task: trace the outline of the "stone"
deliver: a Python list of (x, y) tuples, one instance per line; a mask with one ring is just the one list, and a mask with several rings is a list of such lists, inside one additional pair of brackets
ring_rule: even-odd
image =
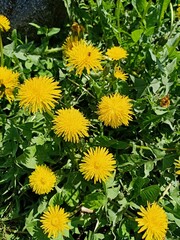
[(11, 24), (11, 30), (13, 29), (17, 29), (18, 33), (25, 36), (25, 35), (30, 39), (36, 38), (36, 34), (37, 30), (32, 26), (28, 24), (31, 23), (35, 23), (39, 25), (39, 26), (51, 28), (51, 27), (55, 27), (62, 28), (67, 20), (67, 13), (63, 0), (0, 0), (0, 14), (4, 15), (10, 20)]

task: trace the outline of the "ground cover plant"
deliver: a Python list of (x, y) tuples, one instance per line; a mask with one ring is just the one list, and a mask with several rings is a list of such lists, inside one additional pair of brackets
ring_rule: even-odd
[(177, 1), (163, 0), (156, 1), (136, 0), (129, 1), (98, 0), (78, 1), (64, 0), (70, 22), (62, 29), (44, 27), (31, 22), (40, 37), (40, 42), (33, 42), (13, 30), (8, 44), (3, 44), (3, 35), (10, 30), (11, 24), (6, 16), (0, 15), (0, 167), (1, 171), (0, 186), (0, 239), (7, 240), (29, 239), (38, 240), (56, 239), (95, 240), (101, 239), (144, 240), (178, 240), (180, 235), (180, 213), (179, 180), (180, 171), (179, 117), (179, 76), (180, 6)]

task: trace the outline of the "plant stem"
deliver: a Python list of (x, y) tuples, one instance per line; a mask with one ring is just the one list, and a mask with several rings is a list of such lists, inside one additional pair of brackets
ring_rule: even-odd
[(120, 0), (117, 0), (117, 2), (116, 7), (117, 5), (115, 12), (116, 20), (117, 24), (117, 28), (120, 29), (120, 4), (121, 4)]
[(4, 62), (3, 55), (3, 47), (2, 38), (1, 29), (0, 31), (0, 53), (1, 55), (0, 66), (3, 66)]
[(46, 111), (50, 117), (54, 118), (54, 115), (50, 110), (46, 109)]
[(60, 48), (56, 47), (58, 48), (53, 48), (46, 50), (45, 49), (45, 54), (49, 54), (58, 52), (62, 50), (62, 48)]
[(159, 200), (163, 199), (165, 195), (167, 195), (172, 185), (172, 183), (170, 183), (165, 189), (162, 195), (159, 199)]
[[(136, 148), (138, 148), (146, 150), (152, 150), (152, 148), (147, 146), (144, 146), (136, 145)], [(158, 148), (159, 150), (168, 151), (174, 151), (177, 149), (173, 148)]]

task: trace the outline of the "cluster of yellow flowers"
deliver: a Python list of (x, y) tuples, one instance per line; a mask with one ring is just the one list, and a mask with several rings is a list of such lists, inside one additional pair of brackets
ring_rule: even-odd
[[(25, 80), (21, 86), (18, 82), (19, 74), (2, 66), (0, 69), (0, 98), (4, 96), (11, 102), (14, 98), (14, 90), (18, 88), (17, 98), (19, 101), (19, 106), (26, 109), (31, 113), (42, 112), (51, 112), (61, 97), (62, 92), (58, 82), (51, 77), (42, 76), (32, 78)], [(76, 69), (76, 75), (77, 73), (80, 77), (85, 69), (89, 75), (91, 70), (95, 71), (103, 69), (101, 62), (104, 58), (99, 49), (93, 46), (82, 39), (78, 40), (78, 36), (73, 36), (73, 38), (69, 37), (63, 47), (68, 69), (72, 70)], [(97, 107), (97, 112), (99, 121), (103, 122), (105, 126), (109, 126), (113, 128), (117, 128), (122, 125), (128, 126), (132, 119), (133, 113), (131, 100), (128, 96), (124, 96), (118, 93), (114, 93), (101, 98)], [(57, 111), (53, 120), (53, 129), (56, 135), (67, 141), (78, 143), (81, 138), (88, 137), (88, 130), (91, 122), (77, 109), (72, 108), (64, 108)], [(104, 147), (91, 148), (85, 153), (82, 161), (79, 165), (79, 169), (86, 180), (94, 179), (94, 183), (107, 180), (115, 170), (116, 166), (116, 162), (112, 154)], [(143, 207), (140, 208), (141, 212), (138, 214), (143, 218), (137, 218), (136, 220), (141, 228), (139, 232), (145, 231), (143, 238), (147, 240), (153, 239), (158, 240), (162, 240), (165, 236), (167, 228), (167, 218), (164, 210), (154, 202), (152, 205), (148, 204), (147, 210)], [(45, 233), (50, 237), (57, 237), (59, 233), (62, 233), (69, 228), (69, 214), (64, 212), (64, 209), (56, 205), (54, 206), (49, 206), (48, 209), (41, 218), (42, 227)], [(38, 165), (29, 177), (29, 184), (35, 194), (48, 194), (56, 186), (57, 180), (55, 173), (46, 165)], [(125, 49), (116, 46), (107, 50), (106, 55), (110, 60), (117, 61), (126, 58), (128, 54)], [(123, 80), (127, 80), (127, 77), (116, 63), (114, 72), (114, 76)], [(9, 22), (0, 15), (0, 31), (9, 30)], [(175, 166), (179, 168), (180, 164), (178, 161)], [(79, 33), (81, 32), (81, 28), (77, 28)]]
[(68, 36), (63, 47), (65, 57), (70, 71), (76, 69), (76, 74), (80, 75), (81, 76), (85, 68), (88, 74), (89, 74), (91, 70), (95, 71), (99, 70), (103, 70), (103, 68), (101, 62), (103, 60), (108, 59), (112, 61), (115, 61), (114, 73), (114, 77), (123, 80), (127, 80), (127, 74), (126, 74), (121, 70), (120, 66), (117, 66), (117, 63), (119, 60), (127, 58), (128, 55), (126, 50), (119, 46), (114, 46), (107, 50), (107, 51), (104, 57), (102, 53), (103, 52), (100, 52), (98, 48), (94, 47), (91, 43), (89, 43), (83, 39), (77, 40), (77, 38), (74, 39), (70, 36)]

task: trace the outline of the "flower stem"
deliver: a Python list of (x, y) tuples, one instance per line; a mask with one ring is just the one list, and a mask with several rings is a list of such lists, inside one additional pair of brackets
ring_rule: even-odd
[[(147, 146), (142, 146), (136, 145), (136, 148), (138, 148), (146, 150), (152, 150), (152, 148)], [(158, 148), (159, 150), (166, 151), (176, 151), (176, 149), (174, 148)]]
[(47, 108), (46, 111), (51, 118), (54, 118), (54, 114), (49, 110)]
[(2, 38), (1, 29), (0, 32), (0, 53), (1, 57), (0, 62), (0, 66), (3, 66), (4, 62), (3, 55), (3, 47)]

